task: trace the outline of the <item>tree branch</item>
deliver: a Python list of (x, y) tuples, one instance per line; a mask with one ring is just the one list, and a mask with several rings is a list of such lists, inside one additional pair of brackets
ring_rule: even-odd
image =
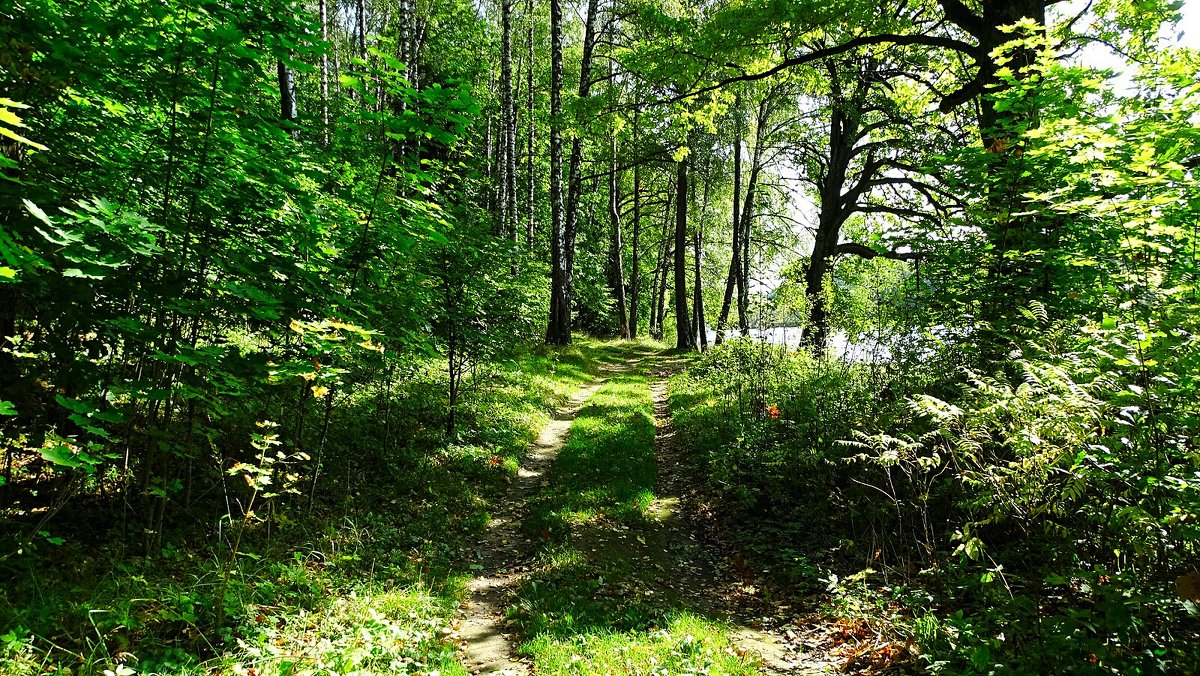
[(976, 73), (972, 80), (965, 84), (957, 90), (944, 96), (939, 104), (940, 112), (946, 113), (981, 94), (985, 88), (989, 75), (984, 68), (977, 68)]
[(984, 32), (984, 27), (982, 18), (969, 9), (966, 5), (959, 0), (939, 0), (939, 4), (947, 18), (951, 22), (977, 39), (981, 39)]
[(725, 87), (735, 83), (761, 80), (771, 77), (787, 69), (845, 53), (861, 47), (886, 44), (902, 46), (915, 45), (938, 47), (960, 52), (974, 57), (978, 48), (960, 40), (936, 36), (917, 35), (881, 34), (858, 37), (840, 45), (815, 50), (805, 54), (785, 59), (778, 64), (764, 71), (739, 75), (723, 79), (713, 84), (696, 89), (685, 91), (673, 97), (655, 102), (659, 105), (671, 104)]
[(912, 252), (880, 251), (859, 243), (842, 243), (837, 245), (834, 251), (834, 256), (845, 254), (855, 255), (865, 259), (872, 259), (879, 257), (902, 261), (909, 261), (920, 260), (925, 256), (920, 252)]

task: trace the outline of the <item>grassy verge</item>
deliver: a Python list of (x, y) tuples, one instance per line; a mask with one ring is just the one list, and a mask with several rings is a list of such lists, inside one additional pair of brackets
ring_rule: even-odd
[(648, 379), (636, 371), (612, 376), (578, 415), (525, 528), (541, 544), (536, 569), (519, 591), (509, 614), (525, 638), (520, 650), (534, 662), (538, 674), (613, 674), (758, 673), (730, 644), (725, 626), (687, 608), (675, 592), (672, 565), (664, 540), (669, 536), (660, 520), (670, 516), (652, 508), (656, 475), (654, 414)]
[(471, 572), (467, 555), (487, 523), (490, 500), (501, 494), (524, 449), (555, 409), (614, 357), (604, 344), (587, 341), (565, 351), (532, 350), (480, 368), (466, 384), (458, 436), (447, 440), (436, 423), (444, 377), (436, 361), (418, 365), (385, 397), (378, 392), (355, 393), (332, 420), (325, 466), (311, 508), (306, 495), (275, 497), (259, 518), (246, 523), (237, 556), (230, 555), (231, 530), (242, 524), (221, 519), (197, 499), (192, 526), (175, 525), (160, 550), (149, 556), (123, 549), (131, 533), (116, 507), (100, 504), (89, 520), (53, 521), (53, 534), (0, 559), (0, 674), (91, 673), (132, 668), (138, 673), (223, 673), (286, 674), (306, 672), (463, 673), (448, 633)]
[(1073, 488), (1080, 448), (1108, 448), (1104, 430), (1093, 425), (1102, 406), (1066, 370), (1034, 364), (1017, 387), (1002, 376), (970, 383), (952, 397), (954, 380), (940, 378), (941, 366), (908, 359), (880, 364), (832, 362), (747, 341), (734, 341), (717, 349), (672, 381), (671, 404), (680, 435), (697, 453), (743, 577), (759, 599), (776, 603), (778, 621), (848, 669), (878, 672), (926, 668), (937, 673), (990, 674), (1063, 673), (1199, 673), (1195, 608), (1167, 575), (1154, 573), (1153, 556), (1136, 565), (1123, 552), (1154, 550), (1108, 515), (1129, 506), (1113, 508), (1102, 487), (1114, 476), (1130, 477), (1140, 471), (1136, 454), (1108, 456), (1114, 464), (1088, 476), (1088, 491)]

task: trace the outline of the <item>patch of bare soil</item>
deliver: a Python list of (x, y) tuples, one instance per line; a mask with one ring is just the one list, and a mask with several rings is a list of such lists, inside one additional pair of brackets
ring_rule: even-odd
[(514, 658), (515, 641), (508, 631), (504, 617), (509, 598), (519, 585), (531, 547), (519, 530), (530, 498), (544, 485), (544, 475), (554, 462), (566, 439), (575, 415), (601, 386), (601, 380), (578, 391), (554, 419), (547, 423), (523, 460), (516, 476), (504, 498), (498, 505), (485, 538), (477, 550), (478, 563), (483, 568), (468, 586), (471, 596), (464, 609), (465, 616), (457, 635), (463, 646), (463, 663), (472, 674), (502, 674), (509, 676), (530, 674), (530, 666)]

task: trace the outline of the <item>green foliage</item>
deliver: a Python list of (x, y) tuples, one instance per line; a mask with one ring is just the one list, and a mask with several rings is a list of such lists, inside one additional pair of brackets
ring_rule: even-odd
[[(730, 517), (748, 522), (736, 539), (785, 589), (809, 595), (827, 582), (831, 607), (914, 641), (934, 669), (968, 672), (1197, 672), (1195, 599), (1171, 586), (1195, 567), (1200, 509), (1200, 339), (1196, 223), (1200, 215), (1200, 62), (1195, 51), (1158, 45), (1158, 31), (1179, 3), (1106, 0), (1044, 31), (1031, 16), (973, 30), (956, 16), (979, 3), (915, 3), (887, 13), (866, 2), (615, 3), (602, 19), (592, 97), (567, 96), (567, 115), (548, 119), (545, 6), (516, 3), (519, 146), (503, 153), (497, 8), (483, 2), (332, 4), (322, 26), (311, 2), (15, 0), (0, 16), (0, 574), (0, 663), (15, 674), (60, 669), (108, 672), (456, 671), (443, 631), (460, 596), (460, 562), (540, 421), (592, 374), (592, 362), (648, 355), (651, 346), (529, 353), (523, 346), (544, 338), (550, 184), (544, 131), (553, 121), (581, 153), (573, 294), (577, 329), (613, 332), (613, 289), (634, 286), (655, 334), (670, 329), (672, 207), (687, 206), (698, 268), (687, 272), (711, 319), (722, 303), (735, 201), (750, 215), (746, 313), (760, 325), (802, 326), (819, 299), (830, 309), (830, 329), (878, 349), (840, 360), (741, 339), (718, 347), (672, 381), (672, 409)], [(515, 612), (539, 666), (550, 672), (600, 668), (605, 655), (627, 672), (749, 670), (727, 653), (721, 626), (631, 596), (597, 598), (606, 581), (636, 582), (629, 561), (593, 561), (574, 538), (609, 525), (651, 529), (654, 429), (643, 376), (615, 376), (582, 416), (528, 528), (547, 535), (542, 567)], [(787, 183), (796, 177), (817, 187), (819, 217), (846, 225), (826, 245), (859, 244), (863, 257), (907, 245), (920, 262), (842, 256), (817, 298), (795, 284), (812, 263)], [(1063, 59), (1078, 41), (1114, 45), (1143, 66), (1125, 81)], [(520, 157), (518, 222), (501, 221), (501, 155)], [(625, 250), (615, 251), (602, 186), (611, 159)], [(566, 89), (574, 91), (583, 31), (568, 20)], [(733, 152), (749, 158), (757, 192), (733, 195)], [(672, 169), (690, 162), (694, 194), (674, 195)], [(615, 279), (616, 253), (625, 254), (630, 280)], [(857, 129), (859, 147), (834, 142)]]
[(896, 407), (901, 380), (882, 368), (821, 358), (757, 340), (739, 339), (714, 348), (676, 382), (671, 396), (684, 437), (708, 451), (707, 467), (717, 487), (742, 508), (761, 513), (786, 506), (792, 496), (811, 490), (829, 490), (836, 481), (836, 460), (841, 454), (838, 442), (859, 427), (874, 428), (882, 424)]
[[(0, 624), (11, 637), (0, 644), (11, 656), (4, 673), (38, 673), (42, 664), (83, 665), (98, 670), (124, 664), (142, 673), (183, 673), (254, 668), (258, 673), (286, 673), (289, 659), (299, 668), (387, 671), (439, 669), (457, 674), (456, 650), (447, 630), (464, 595), (461, 578), (486, 524), (490, 501), (505, 490), (514, 463), (556, 407), (592, 376), (599, 354), (595, 345), (587, 343), (568, 352), (519, 353), (482, 367), (464, 400), (459, 443), (451, 443), (437, 431), (446, 376), (443, 365), (426, 357), (401, 387), (357, 394), (333, 410), (326, 461), (319, 476), (281, 438), (282, 425), (252, 426), (248, 458), (229, 470), (231, 511), (213, 531), (173, 525), (151, 557), (136, 556), (137, 543), (116, 539), (106, 552), (93, 544), (108, 538), (110, 514), (59, 515), (53, 536), (45, 531), (26, 544), (21, 554), (0, 560), (0, 570), (14, 581), (0, 592)], [(173, 501), (185, 500), (184, 488), (158, 482), (148, 488)], [(310, 512), (294, 493), (298, 489), (307, 497), (316, 484), (319, 489)], [(348, 330), (323, 325), (325, 338)], [(390, 413), (386, 420), (373, 414), (380, 404)], [(420, 431), (435, 420), (433, 433)]]

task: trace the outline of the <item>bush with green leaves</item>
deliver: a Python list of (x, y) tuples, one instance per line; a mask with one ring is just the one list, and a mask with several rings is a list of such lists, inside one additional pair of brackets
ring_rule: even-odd
[(764, 511), (793, 509), (797, 498), (812, 491), (839, 492), (843, 469), (837, 461), (844, 453), (837, 441), (850, 435), (854, 429), (879, 429), (900, 401), (898, 374), (875, 365), (851, 363), (826, 357), (815, 358), (808, 352), (752, 339), (738, 339), (713, 348), (673, 382), (673, 405), (684, 438), (707, 451), (706, 466), (714, 485), (742, 508)]
[[(886, 493), (898, 519), (927, 525), (919, 531), (923, 560), (931, 567), (941, 623), (924, 645), (933, 663), (958, 670), (1024, 673), (1048, 668), (1081, 673), (1117, 670), (1123, 673), (1192, 672), (1200, 662), (1192, 642), (1199, 615), (1190, 592), (1175, 583), (1195, 570), (1200, 491), (1195, 369), (1197, 364), (1194, 228), (1200, 197), (1194, 175), (1195, 125), (1181, 123), (1200, 112), (1199, 63), (1190, 51), (1167, 51), (1135, 77), (1136, 96), (1117, 96), (1103, 74), (1058, 63), (1044, 38), (1028, 39), (1041, 56), (999, 98), (1001, 105), (1040, 105), (1038, 124), (1009, 130), (1020, 153), (1021, 171), (1037, 173), (1044, 181), (1024, 195), (1029, 217), (1053, 230), (1057, 242), (1050, 268), (1062, 290), (1049, 307), (1034, 302), (1009, 333), (1018, 348), (1004, 364), (985, 364), (966, 371), (961, 393), (912, 394), (908, 419), (881, 434), (858, 433), (849, 445), (861, 451), (863, 479)], [(1084, 113), (1087, 100), (1109, 102), (1102, 114)], [(1050, 321), (1057, 313), (1080, 313), (1077, 319)]]

